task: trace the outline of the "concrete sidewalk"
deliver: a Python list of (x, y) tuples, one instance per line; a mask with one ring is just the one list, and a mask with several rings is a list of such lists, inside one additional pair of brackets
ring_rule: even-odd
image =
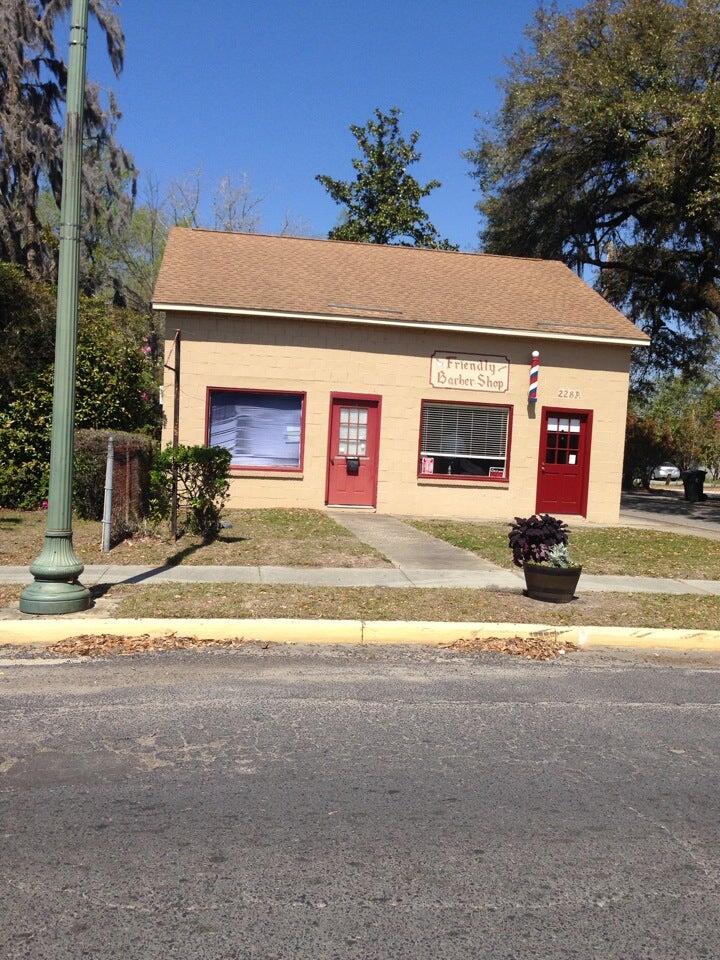
[[(88, 586), (107, 584), (220, 583), (346, 587), (443, 588), (458, 587), (485, 589), (519, 590), (524, 587), (524, 577), (520, 571), (498, 568), (488, 569), (338, 568), (179, 565), (168, 567), (147, 567), (123, 565), (89, 565), (85, 569), (81, 580)], [(720, 581), (582, 574), (579, 586), (579, 592), (653, 593), (709, 595), (720, 596)], [(26, 566), (0, 566), (0, 584), (24, 585), (32, 580)]]

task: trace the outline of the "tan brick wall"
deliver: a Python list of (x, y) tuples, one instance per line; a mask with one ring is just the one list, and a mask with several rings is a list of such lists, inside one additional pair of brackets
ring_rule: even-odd
[[(443, 517), (492, 518), (531, 514), (535, 508), (540, 416), (542, 405), (593, 410), (594, 415), (587, 519), (597, 522), (615, 522), (618, 517), (630, 350), (624, 347), (436, 331), (271, 318), (172, 313), (167, 320), (168, 337), (179, 327), (183, 334), (180, 428), (181, 443), (205, 443), (206, 390), (208, 386), (307, 391), (304, 475), (232, 476), (231, 507), (266, 507), (277, 506), (320, 507), (324, 506), (330, 393), (341, 390), (382, 396), (377, 510), (382, 512)], [(416, 473), (421, 399), (505, 402), (514, 406), (510, 476), (507, 484), (418, 480)], [(510, 363), (509, 391), (504, 394), (436, 389), (429, 385), (430, 359), (435, 350), (508, 356)], [(537, 415), (528, 414), (527, 399), (529, 360), (532, 349), (541, 349), (542, 359)], [(166, 414), (172, 416), (172, 374), (166, 370)], [(580, 391), (578, 400), (560, 399), (563, 390)], [(164, 439), (170, 440), (171, 422), (167, 423)], [(167, 341), (166, 356), (170, 357), (172, 341)]]

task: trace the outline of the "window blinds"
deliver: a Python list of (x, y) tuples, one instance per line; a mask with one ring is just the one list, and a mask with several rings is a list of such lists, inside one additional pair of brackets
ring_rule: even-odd
[(508, 408), (445, 404), (425, 404), (422, 411), (422, 427), (421, 454), (429, 456), (457, 456), (481, 459), (505, 459), (507, 450)]
[(298, 395), (225, 391), (211, 391), (209, 444), (223, 446), (231, 451), (233, 466), (296, 468), (300, 466), (300, 456), (302, 397)]

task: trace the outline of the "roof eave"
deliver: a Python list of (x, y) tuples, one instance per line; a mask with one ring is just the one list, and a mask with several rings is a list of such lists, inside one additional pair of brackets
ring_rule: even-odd
[(518, 338), (532, 338), (608, 344), (614, 345), (647, 347), (650, 341), (647, 336), (629, 337), (583, 334), (571, 334), (559, 332), (519, 329), (507, 329), (495, 327), (447, 323), (439, 323), (383, 318), (259, 309), (237, 308), (157, 301), (153, 301), (152, 308), (157, 311), (207, 313), (241, 316), (265, 316), (277, 318), (344, 323), (350, 323), (446, 331), (503, 336)]

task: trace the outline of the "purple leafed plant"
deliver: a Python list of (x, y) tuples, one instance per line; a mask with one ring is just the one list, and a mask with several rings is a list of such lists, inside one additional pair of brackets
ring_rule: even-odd
[(548, 562), (550, 550), (557, 545), (567, 545), (569, 536), (569, 528), (564, 522), (548, 514), (543, 514), (525, 518), (516, 517), (514, 523), (510, 524), (510, 531), (508, 535), (509, 545), (513, 554), (513, 563), (521, 568), (525, 562), (540, 563)]

